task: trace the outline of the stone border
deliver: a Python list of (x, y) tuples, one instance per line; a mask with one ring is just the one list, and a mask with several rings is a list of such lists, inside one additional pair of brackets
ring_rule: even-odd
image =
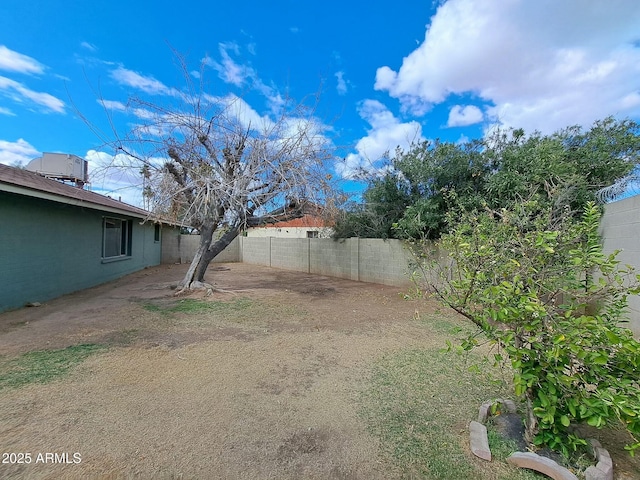
[[(475, 456), (490, 462), (492, 458), (488, 442), (486, 423), (494, 405), (500, 405), (510, 413), (516, 413), (516, 405), (512, 400), (499, 399), (487, 401), (480, 406), (477, 421), (471, 421), (469, 425), (470, 437), (470, 449)], [(542, 473), (555, 480), (578, 480), (578, 477), (569, 470), (550, 459), (531, 452), (515, 452), (507, 458), (507, 462), (521, 468), (527, 468)], [(585, 480), (613, 480), (613, 463), (608, 451), (595, 439), (588, 439), (597, 465), (588, 467), (585, 471)]]
[(541, 473), (555, 480), (578, 480), (578, 477), (566, 468), (561, 466), (550, 458), (538, 455), (532, 452), (515, 452), (507, 458), (507, 462), (517, 467), (530, 469)]
[(596, 439), (588, 439), (592, 449), (594, 457), (597, 462), (595, 466), (588, 467), (585, 471), (585, 480), (613, 480), (613, 463), (609, 453)]
[(485, 425), (475, 421), (471, 421), (469, 426), (470, 434), (470, 447), (473, 454), (482, 459), (490, 462), (492, 458), (490, 449), (488, 443), (487, 429)]
[(482, 404), (479, 409), (478, 420), (479, 423), (486, 424), (486, 422), (491, 413), (492, 407), (497, 404), (502, 405), (506, 409), (508, 413), (516, 413), (517, 409), (515, 403), (511, 400), (507, 400), (499, 398), (492, 401), (487, 401)]

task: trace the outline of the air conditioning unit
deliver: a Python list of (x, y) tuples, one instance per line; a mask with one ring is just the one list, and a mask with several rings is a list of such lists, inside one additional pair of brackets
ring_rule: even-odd
[(66, 181), (73, 181), (77, 187), (83, 188), (84, 184), (88, 182), (88, 162), (82, 158), (72, 154), (54, 153), (48, 153), (44, 152), (43, 156), (32, 160), (26, 165), (26, 169), (46, 177)]

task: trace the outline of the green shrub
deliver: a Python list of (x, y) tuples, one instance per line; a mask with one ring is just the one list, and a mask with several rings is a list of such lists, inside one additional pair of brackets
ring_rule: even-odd
[(451, 263), (444, 268), (440, 265), (438, 278), (433, 276), (434, 264), (429, 262), (426, 246), (422, 243), (421, 262), (416, 270), (421, 286), (478, 326), (482, 336), (476, 332), (463, 341), (461, 347), (469, 351), (486, 338), (495, 345), (495, 362), (509, 361), (515, 372), (514, 379), (515, 393), (525, 399), (527, 407), (527, 440), (537, 446), (547, 446), (568, 455), (586, 442), (572, 433), (572, 425), (585, 422), (596, 428), (618, 421), (622, 422), (632, 437), (628, 448), (631, 452), (640, 446), (640, 405), (638, 373), (640, 366), (640, 345), (628, 329), (620, 326), (628, 295), (639, 293), (640, 276), (635, 275), (630, 267), (620, 267), (615, 254), (603, 255), (598, 232), (600, 213), (595, 204), (588, 204), (579, 222), (570, 215), (548, 209), (542, 215), (538, 205), (522, 202), (512, 209), (460, 214), (450, 232), (442, 237), (439, 248), (450, 253)]

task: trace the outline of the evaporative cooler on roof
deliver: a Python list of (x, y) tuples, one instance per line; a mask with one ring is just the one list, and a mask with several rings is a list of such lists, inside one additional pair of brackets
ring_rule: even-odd
[(28, 163), (26, 167), (27, 170), (38, 173), (46, 177), (61, 180), (74, 182), (77, 187), (83, 188), (84, 184), (88, 182), (88, 162), (82, 158), (72, 154), (54, 153), (48, 153), (44, 152), (42, 157), (35, 158)]

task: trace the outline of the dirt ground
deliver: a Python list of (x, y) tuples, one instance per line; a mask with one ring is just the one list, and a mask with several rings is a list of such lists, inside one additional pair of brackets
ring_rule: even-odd
[(435, 305), (401, 298), (402, 289), (242, 264), (213, 266), (206, 279), (225, 290), (205, 300), (249, 300), (249, 313), (238, 309), (238, 317), (214, 313), (162, 313), (157, 310), (176, 302), (169, 284), (180, 279), (188, 266), (162, 266), (142, 271), (111, 283), (56, 299), (41, 306), (0, 314), (0, 355), (12, 356), (35, 349), (55, 349), (83, 343), (102, 343), (112, 347), (87, 359), (68, 376), (47, 384), (0, 390), (0, 443), (2, 452), (58, 453), (81, 454), (80, 464), (0, 465), (0, 478), (92, 478), (357, 479), (394, 478), (398, 472), (380, 456), (377, 444), (358, 418), (356, 396), (372, 362), (383, 354), (404, 348), (442, 345), (442, 339), (412, 319)]

